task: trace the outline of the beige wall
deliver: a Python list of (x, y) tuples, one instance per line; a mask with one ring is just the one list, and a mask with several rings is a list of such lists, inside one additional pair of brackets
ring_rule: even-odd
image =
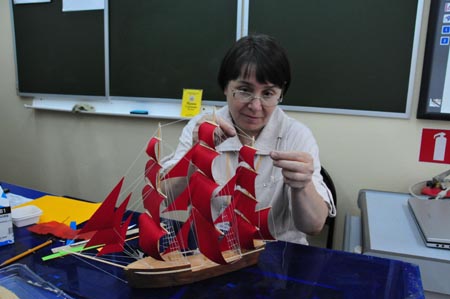
[[(46, 191), (54, 194), (78, 197), (94, 201), (102, 200), (118, 179), (129, 171), (129, 165), (134, 163), (136, 155), (143, 149), (148, 137), (154, 133), (159, 121), (164, 124), (170, 121), (165, 120), (87, 115), (76, 115), (70, 113), (32, 110), (23, 107), (29, 100), (17, 97), (15, 87), (15, 73), (10, 12), (7, 0), (0, 0), (0, 130), (1, 134), (0, 149), (0, 180)], [(357, 199), (358, 191), (364, 188), (403, 192), (407, 192), (410, 185), (429, 178), (448, 169), (448, 165), (418, 162), (419, 147), (422, 127), (450, 129), (450, 122), (418, 120), (414, 117), (417, 105), (418, 91), (416, 87), (411, 119), (392, 119), (386, 118), (291, 112), (289, 114), (308, 125), (314, 132), (320, 146), (322, 162), (333, 176), (337, 188), (338, 200), (338, 212), (335, 248), (341, 248), (345, 213), (358, 214)], [(175, 147), (183, 122), (164, 128), (164, 138), (171, 146)], [(423, 56), (423, 37), (419, 56)]]

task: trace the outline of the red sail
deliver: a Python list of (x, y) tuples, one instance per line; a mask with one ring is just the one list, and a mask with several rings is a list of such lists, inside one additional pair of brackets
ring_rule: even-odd
[(154, 220), (159, 226), (160, 223), (160, 209), (161, 203), (165, 200), (165, 196), (163, 194), (149, 186), (150, 185), (145, 185), (142, 192), (143, 204), (145, 209), (147, 209)]
[(163, 178), (164, 179), (174, 178), (179, 177), (186, 177), (188, 174), (189, 167), (192, 159), (192, 156), (197, 146), (200, 146), (197, 144), (191, 148), (173, 167), (169, 170)]
[(222, 234), (214, 225), (205, 218), (202, 215), (195, 207), (192, 210), (195, 222), (195, 228), (198, 241), (199, 250), (203, 254), (209, 259), (215, 263), (225, 265), (227, 263), (223, 257), (220, 248), (219, 242), (219, 238)]
[(221, 189), (217, 194), (216, 196), (221, 196), (232, 195), (234, 192), (236, 184), (236, 175), (234, 175)]
[(203, 142), (211, 148), (215, 148), (214, 136), (214, 132), (218, 125), (214, 123), (206, 121), (202, 123), (199, 127), (198, 135), (199, 141)]
[(128, 226), (131, 220), (131, 214), (123, 224), (122, 219), (129, 201), (131, 197), (130, 193), (125, 200), (121, 204), (109, 217), (112, 222), (109, 227), (105, 227), (98, 229), (85, 246), (87, 247), (104, 244), (103, 248), (97, 255), (103, 255), (109, 253), (122, 251)]
[[(268, 208), (252, 213), (251, 220), (242, 214), (236, 209), (235, 214), (234, 221), (231, 222), (232, 226), (231, 227), (221, 242), (221, 250), (227, 250), (232, 249), (229, 244), (233, 242), (228, 242), (228, 238), (233, 238), (229, 236), (229, 235), (237, 232), (240, 248), (250, 250), (255, 248), (253, 241), (255, 239), (270, 240), (274, 240), (268, 228), (267, 221), (270, 208)], [(231, 211), (228, 209), (231, 205), (223, 212), (228, 213)]]
[[(222, 234), (221, 232), (217, 230), (215, 226), (205, 218), (202, 215), (194, 206), (191, 212), (192, 214), (184, 224), (176, 235), (176, 239), (178, 243), (181, 250), (188, 250), (188, 235), (190, 231), (192, 222), (196, 223), (195, 224), (195, 229), (198, 242), (198, 246), (200, 251), (209, 259), (219, 264), (227, 264), (221, 253), (221, 249), (218, 241)], [(166, 249), (165, 253), (172, 251), (173, 250), (172, 246)]]
[(240, 190), (235, 190), (232, 202), (227, 207), (221, 215), (215, 221), (216, 224), (224, 220), (221, 219), (229, 219), (232, 226), (221, 243), (222, 250), (231, 249), (228, 243), (229, 234), (236, 233), (237, 231), (240, 247), (246, 249), (254, 249), (253, 239), (261, 239), (272, 240), (273, 238), (270, 233), (267, 224), (267, 219), (270, 208), (264, 209), (260, 211), (255, 211), (257, 201), (246, 193)]
[(257, 204), (256, 200), (241, 192), (236, 192), (235, 200), (235, 204), (236, 210), (240, 211), (246, 219), (248, 219), (253, 225), (259, 229), (254, 237), (255, 239), (274, 240), (273, 236), (272, 236), (268, 227), (268, 221), (269, 213), (271, 208), (269, 207), (256, 211), (255, 210)]
[(252, 169), (255, 169), (254, 163), (255, 155), (257, 151), (255, 148), (245, 145), (243, 146), (242, 146), (239, 152), (239, 162), (243, 161), (247, 163)]
[(215, 158), (219, 155), (219, 153), (213, 149), (208, 147), (201, 144), (199, 144), (194, 152), (192, 156), (192, 163), (207, 176), (207, 177), (212, 178), (212, 163)]
[(110, 228), (114, 226), (114, 219), (113, 215), (114, 215), (115, 208), (124, 179), (123, 177), (103, 202), (101, 206), (97, 210), (90, 219), (84, 226), (81, 230), (79, 234), (83, 234), (89, 232), (97, 230)]
[(191, 192), (190, 187), (186, 187), (183, 191), (164, 211), (165, 212), (181, 210), (186, 211), (188, 208), (190, 204), (191, 196)]
[(166, 234), (167, 232), (156, 223), (150, 215), (146, 213), (142, 213), (139, 217), (139, 245), (142, 250), (149, 255), (154, 258), (159, 260), (163, 260), (160, 254), (159, 242), (160, 238)]
[(206, 219), (212, 224), (211, 205), (211, 200), (213, 191), (219, 186), (217, 184), (206, 177), (206, 176), (199, 172), (195, 172), (191, 177), (190, 181), (191, 191), (191, 200), (192, 206), (196, 208), (202, 215)]
[(223, 211), (219, 216), (215, 219), (214, 224), (217, 224), (221, 222), (233, 222), (234, 217), (235, 215), (234, 208), (234, 201), (232, 201)]
[(257, 226), (259, 229), (255, 236), (255, 239), (271, 240), (275, 240), (275, 239), (270, 232), (269, 228), (268, 223), (270, 208), (271, 207), (268, 207), (263, 209), (256, 211), (256, 217), (253, 218), (253, 224)]
[(256, 197), (255, 192), (255, 181), (257, 174), (256, 172), (246, 167), (239, 167), (237, 171), (238, 171), (236, 177), (236, 185), (238, 185), (249, 192), (253, 197)]
[[(164, 212), (180, 210), (187, 210), (190, 204), (194, 204), (199, 209), (205, 213), (204, 215), (211, 215), (210, 206), (210, 200), (212, 196), (212, 192), (219, 186), (217, 184), (209, 179), (203, 174), (201, 172), (195, 171), (191, 176), (188, 187), (164, 210)], [(211, 216), (207, 217), (211, 219)]]
[[(218, 155), (213, 149), (215, 148), (214, 141), (214, 131), (217, 127), (217, 125), (209, 122), (204, 122), (200, 125), (198, 134), (199, 138), (199, 142), (192, 147), (174, 166), (164, 177), (164, 179), (179, 177), (186, 177), (188, 174), (188, 172), (191, 161), (206, 174), (211, 178), (211, 166), (212, 160)], [(192, 156), (197, 153), (195, 158)], [(202, 155), (208, 155), (206, 157)], [(202, 148), (199, 149), (200, 145)]]
[(165, 200), (166, 196), (159, 191), (160, 171), (162, 167), (159, 163), (159, 148), (160, 138), (152, 137), (147, 146), (146, 152), (150, 158), (146, 164), (145, 171), (145, 177), (148, 183), (144, 187), (142, 191), (143, 206), (148, 211), (139, 215), (139, 246), (143, 251), (152, 257), (159, 260), (163, 260), (160, 253), (159, 242), (160, 238), (168, 232), (160, 226), (160, 209), (161, 203)]
[(161, 165), (154, 160), (152, 159), (151, 159), (147, 161), (145, 168), (145, 176), (153, 188), (158, 188), (159, 178), (159, 173), (161, 169)]
[(160, 141), (160, 139), (156, 137), (152, 137), (149, 141), (146, 150), (147, 155), (153, 159), (153, 160), (158, 162), (159, 160), (159, 152), (158, 145)]
[(95, 245), (106, 244), (102, 248), (97, 255), (99, 256), (104, 255), (110, 253), (119, 252), (123, 251), (126, 234), (132, 215), (131, 214), (121, 226), (102, 230), (97, 231), (91, 239), (86, 245), (86, 247), (91, 247), (89, 246)]
[[(217, 195), (218, 196), (228, 195), (232, 195), (234, 191), (236, 184), (247, 190), (253, 196), (255, 196), (255, 181), (257, 174), (254, 170), (247, 167), (240, 165), (237, 169), (235, 174), (222, 188)], [(254, 149), (247, 147), (251, 150), (242, 150), (243, 146), (241, 150), (246, 156)], [(239, 158), (240, 162), (242, 162), (241, 158)], [(250, 160), (249, 158), (246, 159)]]
[(166, 249), (164, 253), (167, 253), (176, 250), (180, 249), (181, 250), (188, 250), (189, 248), (188, 244), (189, 238), (189, 234), (193, 220), (193, 216), (191, 214), (186, 221), (182, 226), (178, 232), (175, 237), (177, 239), (175, 240), (178, 244), (178, 246), (170, 246)]
[(257, 203), (256, 199), (251, 197), (245, 193), (239, 190), (236, 190), (234, 194), (233, 200), (235, 208), (236, 209), (240, 212), (247, 218), (250, 220), (254, 217), (255, 213), (255, 210)]
[(123, 218), (123, 216), (126, 211), (127, 206), (131, 197), (131, 192), (127, 197), (114, 212), (114, 226), (116, 227), (120, 226)]
[(220, 247), (222, 251), (236, 249), (232, 247), (238, 246), (237, 242), (235, 235), (237, 233), (236, 222), (236, 213), (235, 213), (233, 201), (232, 201), (216, 219), (214, 222), (215, 226), (221, 223), (228, 223), (229, 227), (223, 238), (220, 242)]
[(237, 228), (240, 247), (243, 249), (254, 249), (254, 237), (257, 231), (257, 228), (241, 215), (238, 212), (236, 215)]

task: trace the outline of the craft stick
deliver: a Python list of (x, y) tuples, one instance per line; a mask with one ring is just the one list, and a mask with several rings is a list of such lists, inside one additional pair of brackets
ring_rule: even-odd
[(75, 252), (83, 251), (84, 250), (88, 250), (101, 247), (105, 245), (101, 244), (102, 245), (96, 245), (85, 248), (83, 247), (87, 244), (83, 244), (78, 246), (72, 247), (66, 247), (68, 248), (64, 250), (64, 249), (52, 254), (42, 257), (42, 260), (45, 261), (52, 259), (61, 257), (67, 255), (69, 255)]
[(52, 240), (47, 240), (47, 241), (30, 249), (26, 250), (26, 251), (11, 258), (3, 262), (0, 266), (1, 267), (5, 266), (14, 262), (34, 252), (52, 243)]

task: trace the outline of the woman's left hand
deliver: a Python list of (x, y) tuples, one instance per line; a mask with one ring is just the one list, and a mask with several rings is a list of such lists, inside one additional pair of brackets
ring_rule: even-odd
[(312, 182), (312, 177), (314, 170), (313, 158), (309, 153), (303, 152), (292, 152), (276, 151), (272, 151), (270, 155), (273, 161), (273, 165), (282, 169), (282, 174), (284, 178), (284, 182), (292, 188), (298, 189), (302, 189)]
[(292, 209), (294, 224), (297, 229), (311, 235), (319, 233), (322, 229), (328, 214), (328, 207), (323, 199), (314, 186), (312, 179), (314, 171), (314, 159), (309, 153), (303, 152), (293, 152), (273, 151), (269, 154), (273, 160), (273, 165), (281, 168), (285, 184), (291, 187)]

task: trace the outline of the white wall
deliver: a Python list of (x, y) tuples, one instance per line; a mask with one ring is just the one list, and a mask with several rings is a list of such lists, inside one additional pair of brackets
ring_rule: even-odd
[[(102, 200), (119, 178), (127, 172), (129, 164), (134, 162), (136, 156), (143, 148), (147, 140), (155, 131), (160, 121), (164, 124), (170, 121), (106, 116), (78, 115), (69, 113), (31, 110), (23, 107), (30, 100), (17, 97), (15, 87), (15, 73), (10, 12), (7, 0), (0, 0), (0, 180), (33, 188), (60, 195), (68, 195), (95, 201)], [(415, 89), (412, 117), (408, 119), (392, 119), (386, 118), (290, 112), (291, 116), (305, 123), (313, 130), (320, 146), (322, 162), (334, 178), (338, 195), (338, 212), (335, 248), (341, 248), (343, 232), (344, 217), (346, 213), (358, 214), (359, 210), (356, 203), (358, 191), (364, 188), (403, 192), (407, 192), (410, 184), (429, 179), (433, 176), (448, 169), (448, 165), (418, 162), (421, 133), (422, 128), (450, 129), (450, 122), (440, 121), (417, 120), (415, 116), (419, 88)], [(171, 146), (175, 147), (183, 122), (164, 128), (164, 138)], [(423, 38), (419, 57), (423, 57)], [(422, 66), (419, 60), (418, 75)]]

